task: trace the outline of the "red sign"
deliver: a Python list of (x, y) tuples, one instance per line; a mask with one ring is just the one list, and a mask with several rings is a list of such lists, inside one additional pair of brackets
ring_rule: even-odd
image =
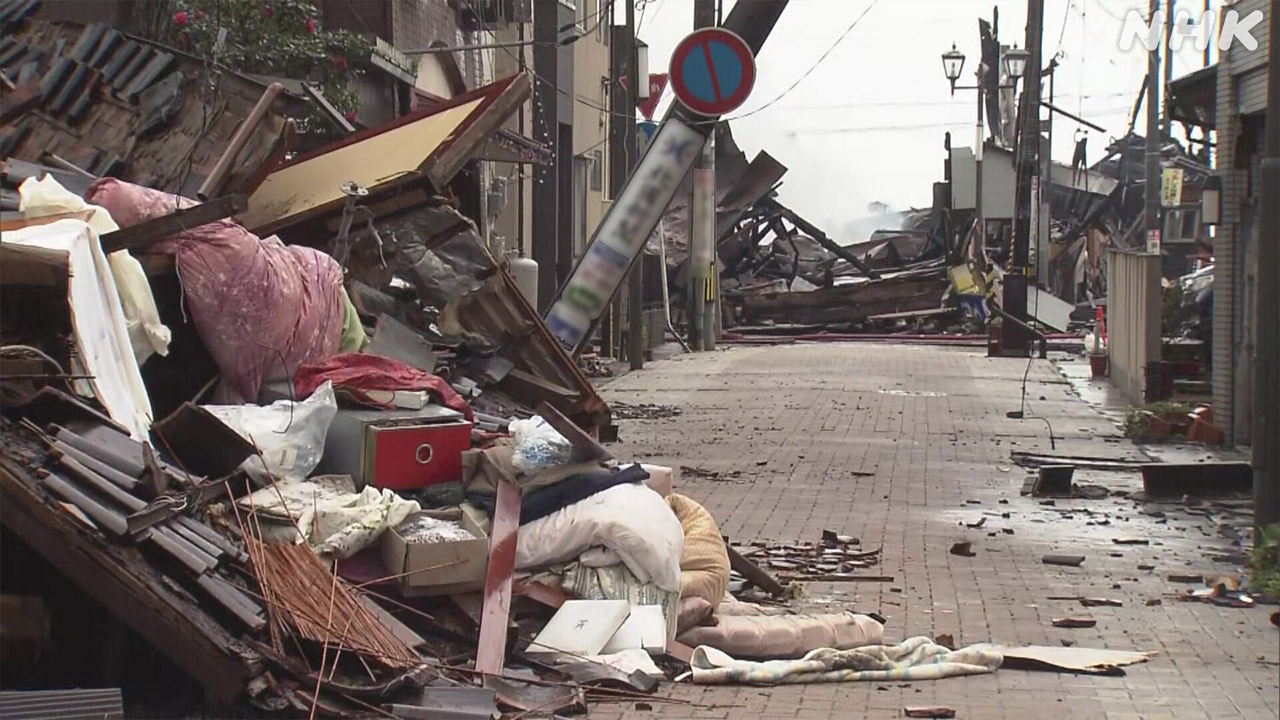
[(741, 106), (750, 93), (754, 84), (756, 72), (754, 57), (746, 42), (733, 32), (720, 28), (704, 28), (695, 31), (683, 39), (673, 52), (669, 69), (671, 85), (678, 100), (691, 110), (701, 115), (716, 116), (725, 114)]
[[(668, 80), (668, 73), (649, 74), (649, 97), (639, 102), (637, 108), (646, 120), (651, 120), (661, 97), (667, 86)], [(625, 91), (628, 85), (626, 76), (620, 78), (620, 83)]]

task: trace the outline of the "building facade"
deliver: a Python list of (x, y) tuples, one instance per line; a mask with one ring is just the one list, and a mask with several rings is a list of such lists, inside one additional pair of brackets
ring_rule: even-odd
[(1259, 185), (1265, 121), (1269, 22), (1268, 3), (1264, 0), (1240, 0), (1228, 6), (1243, 15), (1262, 10), (1265, 19), (1251, 30), (1259, 45), (1253, 51), (1236, 42), (1220, 55), (1217, 80), (1215, 168), (1223, 182), (1221, 223), (1217, 226), (1214, 242), (1214, 270), (1212, 360), (1212, 379), (1215, 421), (1224, 427), (1228, 444), (1248, 445), (1252, 438), (1253, 391), (1252, 386), (1256, 326), (1259, 320), (1277, 322), (1276, 318), (1259, 319), (1254, 316), (1259, 218), (1264, 209), (1259, 206)]

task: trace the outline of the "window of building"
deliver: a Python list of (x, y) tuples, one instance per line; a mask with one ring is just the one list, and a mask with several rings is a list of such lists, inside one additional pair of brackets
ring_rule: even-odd
[(588, 176), (595, 176), (592, 167), (596, 160), (589, 155), (574, 157), (573, 170), (573, 252), (575, 259), (580, 258), (584, 252), (587, 240), (587, 198)]
[(603, 173), (602, 150), (593, 150), (588, 155), (590, 162), (590, 189), (594, 192), (603, 192)]

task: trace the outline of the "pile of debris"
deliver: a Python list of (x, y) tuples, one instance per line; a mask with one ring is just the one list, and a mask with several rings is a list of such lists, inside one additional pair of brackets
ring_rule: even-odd
[[(726, 543), (709, 511), (672, 490), (673, 469), (618, 460), (595, 439), (611, 430), (612, 413), (451, 198), (454, 178), (530, 94), (524, 73), (296, 156), (292, 120), (301, 99), (169, 49), (100, 26), (74, 27), (10, 18), (11, 2), (0, 9), (19, 31), (0, 46), (0, 66), (18, 88), (4, 97), (5, 211), (0, 245), (0, 396), (0, 511), (6, 549), (53, 570), (157, 651), (115, 664), (180, 670), (218, 712), (322, 715), (573, 712), (591, 699), (677, 701), (654, 695), (659, 680), (692, 668), (697, 682), (735, 682), (722, 657), (787, 658), (821, 647), (842, 651), (882, 642), (883, 623), (863, 613), (792, 614), (739, 601), (730, 594), (732, 572), (779, 598), (786, 587)], [(4, 599), (38, 627), (61, 628), (76, 602), (36, 585)], [(38, 651), (22, 663), (27, 687), (68, 683), (57, 662), (82, 648), (24, 634)], [(876, 560), (837, 541), (812, 559), (815, 571), (851, 574)], [(621, 414), (639, 419), (671, 417), (677, 408), (637, 404)], [(147, 704), (126, 682), (123, 694), (93, 695), (93, 702)], [(972, 671), (994, 670), (999, 653), (981, 651)], [(56, 696), (31, 696), (14, 702), (56, 702)]]

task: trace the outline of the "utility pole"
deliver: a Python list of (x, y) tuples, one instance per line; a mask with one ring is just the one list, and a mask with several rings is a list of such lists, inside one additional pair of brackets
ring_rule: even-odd
[(1175, 0), (1166, 0), (1165, 23), (1163, 82), (1164, 103), (1163, 108), (1163, 134), (1161, 138), (1161, 143), (1172, 134), (1172, 124), (1171, 109), (1169, 105), (1169, 88), (1172, 78), (1173, 64), (1172, 47), (1171, 43), (1174, 23), (1174, 10)]
[[(1037, 239), (1036, 282), (1043, 291), (1050, 291), (1049, 275), (1049, 233), (1041, 231), (1041, 226), (1049, 226), (1052, 179), (1052, 157), (1054, 118), (1054, 113), (1051, 109), (1047, 116), (1046, 141), (1040, 183), (1042, 202), (1039, 211), (1037, 225), (1033, 230)], [(1050, 58), (1047, 70), (1049, 81), (1049, 105), (1053, 107), (1055, 100), (1055, 82), (1057, 57)]]
[[(713, 348), (715, 302), (709, 302), (715, 235), (714, 141), (715, 133), (713, 128), (694, 165), (690, 203), (690, 252), (688, 266), (690, 280), (689, 331), (691, 345), (696, 352)], [(693, 25), (695, 30), (716, 25), (715, 0), (694, 0)]]
[[(517, 247), (518, 257), (523, 258), (526, 252), (525, 245), (525, 169), (523, 163), (517, 163)], [(523, 43), (525, 37), (524, 22), (518, 22), (517, 27), (518, 37), (521, 44), (518, 53), (518, 70), (522, 75), (526, 70), (526, 49)], [(518, 129), (520, 137), (525, 137), (526, 129), (526, 101), (520, 104), (518, 119)], [(531, 304), (537, 307), (537, 292), (531, 300)]]
[[(1254, 315), (1257, 333), (1254, 363), (1254, 434), (1252, 452), (1254, 474), (1255, 528), (1261, 528), (1280, 521), (1280, 452), (1276, 440), (1280, 435), (1280, 321), (1280, 291), (1274, 279), (1280, 278), (1280, 210), (1280, 49), (1280, 0), (1271, 0), (1269, 18), (1269, 64), (1264, 155), (1260, 172), (1260, 220), (1258, 240), (1258, 277), (1263, 280), (1257, 284)], [(1259, 543), (1255, 529), (1255, 547)]]
[[(1013, 250), (1003, 285), (1003, 307), (1015, 318), (1026, 321), (1027, 313), (1029, 246), (1038, 224), (1033, 222), (1039, 211), (1039, 183), (1040, 115), (1044, 0), (1028, 0), (1028, 10), (1025, 42), (1028, 56), (1020, 105), (1021, 131), (1017, 147), (1017, 198)], [(1002, 349), (1021, 352), (1028, 349), (1031, 337), (1015, 323), (1005, 322), (1002, 326)]]
[[(635, 118), (640, 82), (648, 82), (647, 78), (638, 78), (637, 40), (635, 34), (635, 0), (626, 0), (626, 28), (625, 33), (627, 40), (626, 72), (628, 79), (627, 90), (627, 106), (623, 118), (614, 118), (628, 125), (626, 154), (628, 175), (634, 170), (637, 160), (638, 143), (635, 128)], [(643, 369), (644, 355), (643, 276), (645, 254), (641, 251), (637, 260), (633, 263), (629, 279), (628, 316), (628, 357), (631, 370)]]
[[(1160, 213), (1160, 187), (1161, 183), (1159, 110), (1160, 106), (1159, 83), (1160, 69), (1159, 46), (1157, 42), (1149, 52), (1148, 64), (1146, 110), (1147, 108), (1147, 125), (1145, 143), (1145, 210), (1146, 252), (1159, 255), (1161, 243)], [(1160, 7), (1160, 0), (1150, 0), (1150, 13), (1153, 21)]]
[[(976, 72), (977, 82), (976, 97), (975, 137), (973, 150), (975, 171), (974, 188), (974, 211), (976, 234), (975, 242), (979, 257), (985, 257), (986, 243), (986, 227), (983, 198), (983, 158), (985, 146), (984, 117), (985, 108), (984, 95), (988, 70), (980, 60)], [(999, 92), (997, 88), (992, 88), (992, 92)]]

